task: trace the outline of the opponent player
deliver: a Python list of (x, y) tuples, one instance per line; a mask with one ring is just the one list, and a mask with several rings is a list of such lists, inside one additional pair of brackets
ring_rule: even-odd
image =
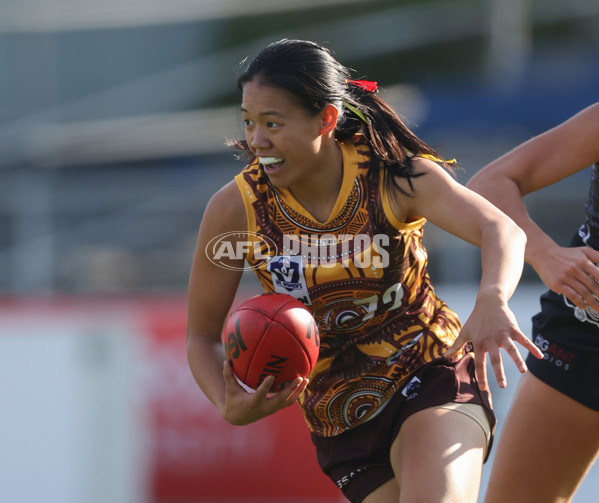
[[(527, 358), (530, 373), (523, 376), (502, 433), (495, 458), (485, 503), (546, 503), (569, 502), (599, 451), (599, 271), (595, 264), (599, 263), (599, 123), (599, 102), (554, 128), (524, 143), (487, 166), (471, 179), (469, 187), (485, 196), (512, 217), (527, 234), (526, 258), (550, 290), (541, 296), (541, 312), (533, 317), (533, 340), (545, 353), (544, 359)], [(569, 247), (560, 246), (531, 220), (522, 199), (524, 195), (552, 184), (593, 164), (589, 201), (586, 206), (586, 221), (576, 233)]]
[[(249, 162), (243, 171), (211, 198), (203, 217), (189, 283), (188, 360), (195, 379), (226, 421), (239, 426), (256, 421), (298, 400), (315, 443), (319, 464), (352, 502), (395, 502), (424, 501), (467, 503), (476, 502), (482, 465), (491, 441), (495, 421), (490, 406), (485, 365), (487, 351), (500, 386), (506, 385), (499, 349), (503, 346), (523, 373), (526, 368), (514, 341), (542, 355), (521, 332), (507, 303), (521, 275), (525, 242), (524, 234), (512, 221), (483, 198), (456, 182), (439, 156), (405, 126), (396, 113), (377, 96), (375, 82), (350, 80), (350, 72), (326, 49), (310, 41), (284, 40), (268, 45), (245, 69), (238, 81), (246, 140), (237, 142)], [(217, 236), (240, 236), (244, 234), (260, 237), (276, 246), (255, 249), (249, 246), (245, 257), (267, 292), (278, 291), (298, 297), (309, 307), (319, 325), (321, 344), (319, 359), (309, 380), (299, 378), (277, 394), (268, 394), (273, 379), (267, 378), (254, 394), (245, 392), (237, 383), (220, 345), (220, 332), (240, 281), (243, 259), (233, 257), (220, 268), (206, 245)], [(455, 313), (436, 295), (427, 273), (427, 256), (421, 240), (425, 219), (482, 248), (483, 275), (474, 310), (462, 328)], [(462, 346), (473, 344), (475, 356)]]

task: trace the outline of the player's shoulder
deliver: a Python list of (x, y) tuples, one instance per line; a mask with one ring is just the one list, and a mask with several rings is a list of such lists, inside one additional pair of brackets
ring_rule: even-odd
[(386, 184), (386, 197), (390, 205), (392, 213), (400, 222), (404, 222), (408, 219), (415, 220), (424, 215), (423, 207), (429, 206), (436, 203), (440, 197), (448, 193), (455, 186), (455, 181), (449, 172), (433, 160), (425, 157), (415, 156), (412, 160), (413, 175), (408, 179), (399, 175), (394, 175), (394, 184)]
[(413, 171), (414, 175), (411, 179), (412, 185), (416, 191), (428, 189), (434, 190), (439, 185), (445, 186), (448, 183), (455, 181), (455, 179), (448, 170), (441, 166), (442, 161), (423, 156), (416, 156), (412, 158)]
[(238, 188), (235, 180), (231, 180), (215, 192), (211, 197), (209, 201), (209, 205), (222, 206), (226, 207), (235, 206), (237, 202), (237, 204), (242, 206), (242, 199)]
[(232, 180), (215, 192), (208, 202), (204, 215), (204, 219), (209, 219), (219, 222), (228, 228), (229, 226), (242, 228), (246, 222), (245, 210), (244, 203), (236, 182)]

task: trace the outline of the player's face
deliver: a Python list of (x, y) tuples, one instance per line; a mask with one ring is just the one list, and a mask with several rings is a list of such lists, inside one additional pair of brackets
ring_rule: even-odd
[(293, 98), (288, 92), (282, 89), (263, 85), (255, 81), (251, 81), (244, 84), (241, 108), (245, 131), (245, 138), (251, 150), (260, 160), (265, 172), (274, 184), (281, 187), (288, 187), (317, 172), (318, 158), (322, 140), (322, 122), (319, 115), (311, 116)]

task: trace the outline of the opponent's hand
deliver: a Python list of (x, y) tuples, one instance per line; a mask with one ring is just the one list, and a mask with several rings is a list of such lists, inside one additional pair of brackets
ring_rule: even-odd
[(447, 351), (444, 356), (449, 357), (453, 356), (468, 342), (472, 342), (475, 359), (475, 372), (480, 388), (484, 390), (488, 388), (488, 383), (486, 366), (487, 352), (499, 387), (504, 388), (507, 384), (500, 348), (504, 349), (512, 359), (520, 372), (525, 374), (527, 367), (515, 342), (520, 344), (538, 358), (543, 358), (543, 352), (520, 330), (514, 315), (507, 304), (494, 296), (478, 297), (475, 307), (454, 343)]
[(599, 269), (596, 265), (599, 261), (599, 251), (584, 246), (582, 247), (557, 247), (548, 252), (540, 254), (540, 258), (532, 264), (546, 286), (552, 290), (567, 297), (573, 304), (582, 309), (590, 308), (599, 313)]
[(275, 379), (274, 376), (267, 376), (254, 393), (247, 392), (237, 381), (234, 375), (233, 370), (229, 362), (225, 361), (223, 367), (223, 375), (226, 387), (225, 403), (220, 413), (225, 420), (234, 425), (247, 425), (293, 404), (305, 389), (309, 382), (307, 378), (298, 377), (279, 391), (271, 394), (270, 389)]

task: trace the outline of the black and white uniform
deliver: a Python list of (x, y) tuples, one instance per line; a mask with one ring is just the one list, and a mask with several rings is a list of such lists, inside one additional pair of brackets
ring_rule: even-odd
[[(562, 393), (599, 412), (599, 313), (589, 308), (585, 310), (578, 308), (565, 296), (549, 290), (541, 296), (541, 311), (533, 317), (533, 341), (544, 353), (544, 360), (538, 360), (529, 354), (527, 361), (528, 368), (535, 376)], [(599, 161), (593, 166), (589, 199), (585, 206), (586, 220), (572, 239), (570, 247), (588, 246), (599, 251)]]

